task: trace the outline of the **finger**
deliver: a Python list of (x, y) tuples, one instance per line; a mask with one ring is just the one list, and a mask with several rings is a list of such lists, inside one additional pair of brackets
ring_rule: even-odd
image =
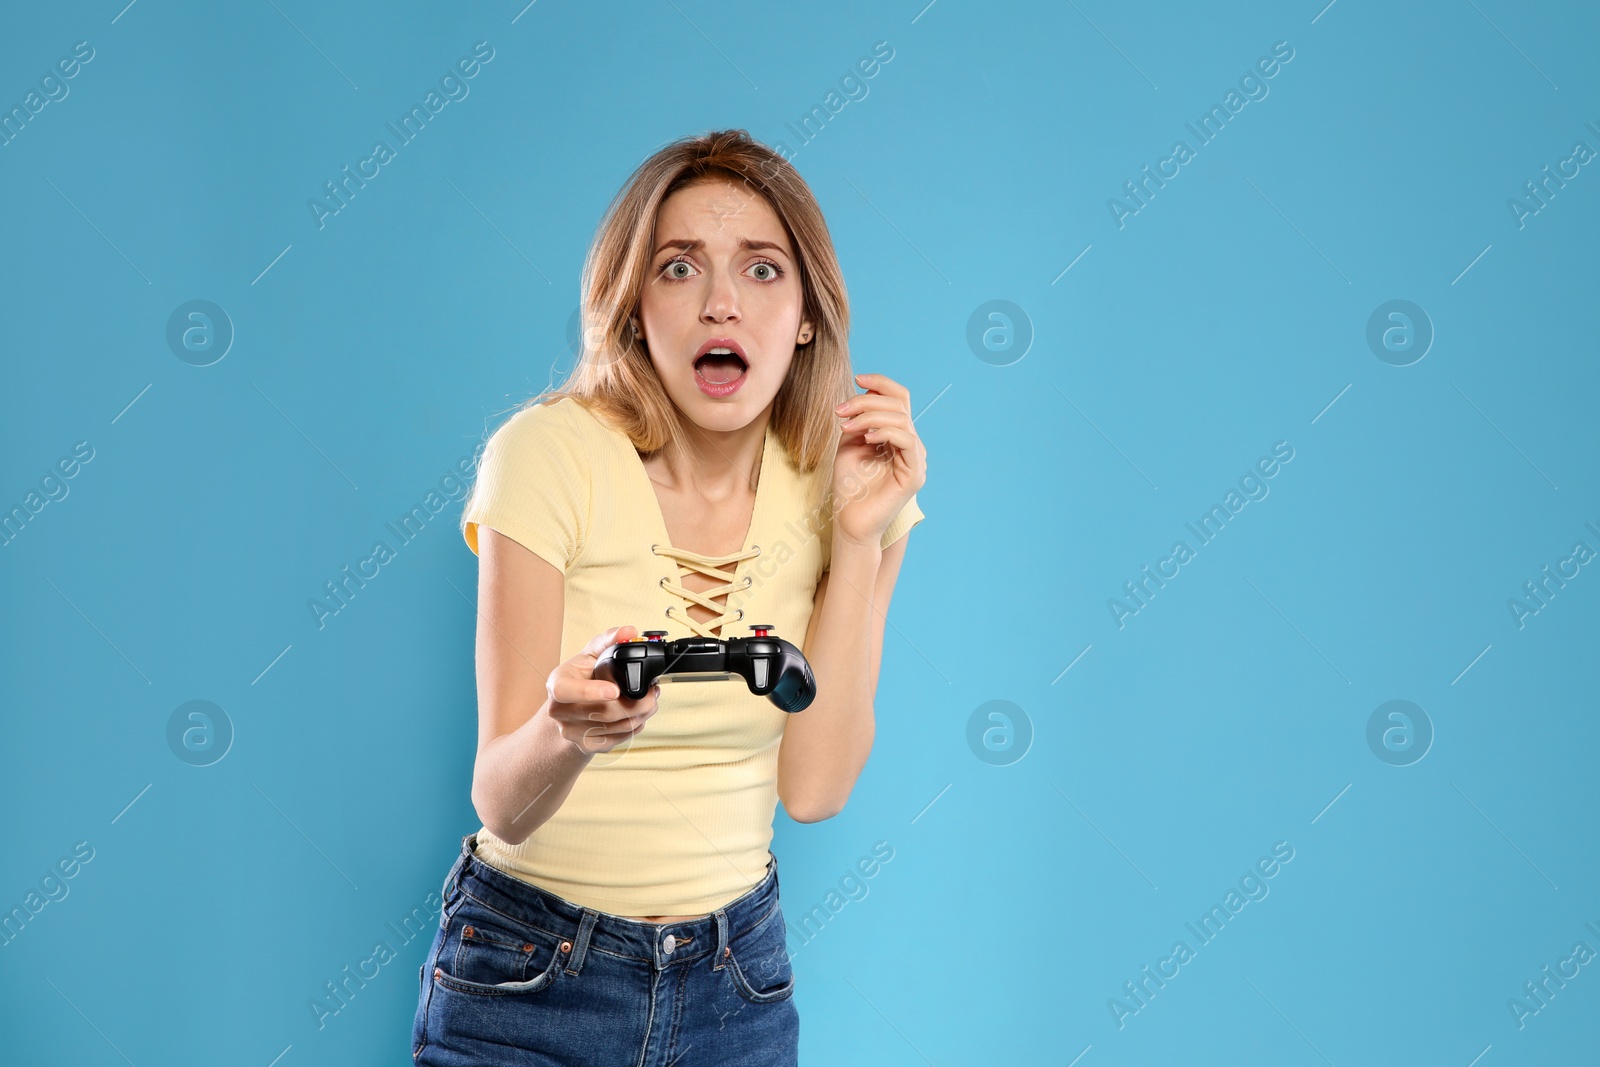
[(908, 388), (896, 381), (881, 374), (867, 373), (855, 375), (855, 380), (858, 385), (881, 394), (899, 397), (909, 404), (910, 393)]
[(637, 717), (627, 717), (610, 723), (592, 725), (586, 728), (584, 733), (586, 737), (613, 739), (635, 733), (642, 724)]
[(926, 450), (920, 438), (904, 419), (869, 425), (861, 431), (861, 441), (868, 445), (891, 445), (902, 454), (906, 462), (914, 466), (925, 462)]
[[(853, 404), (838, 414), (837, 420), (845, 433), (857, 427), (863, 418), (875, 414), (886, 414), (902, 416), (910, 421), (911, 413), (903, 402), (889, 397), (874, 397), (857, 404)], [(869, 394), (861, 394), (865, 398)]]
[(598, 755), (613, 747), (613, 739), (586, 730), (575, 743), (584, 751), (593, 754)]
[(597, 657), (608, 647), (613, 644), (625, 642), (638, 635), (637, 629), (630, 625), (622, 625), (608, 630), (592, 638), (584, 647), (578, 655), (587, 655)]
[(620, 688), (614, 682), (582, 676), (571, 670), (558, 670), (549, 691), (553, 699), (563, 704), (602, 703), (617, 699), (620, 695)]
[(647, 698), (636, 701), (610, 701), (597, 705), (579, 705), (574, 707), (580, 709), (574, 713), (586, 721), (605, 723), (613, 723), (637, 716), (654, 714), (656, 709), (653, 705), (645, 705)]
[(552, 709), (551, 715), (565, 731), (606, 731), (615, 729), (617, 723), (626, 721), (633, 716), (615, 714), (600, 710), (614, 705), (568, 705), (559, 710)]
[(855, 394), (839, 406), (842, 410), (840, 414), (847, 417), (852, 414), (871, 409), (906, 411), (906, 404), (901, 398), (872, 392)]
[(629, 717), (611, 724), (592, 726), (585, 730), (584, 736), (609, 741), (625, 738), (638, 733), (644, 726), (647, 717)]
[(911, 426), (910, 416), (901, 408), (865, 411), (847, 420), (843, 425), (846, 431), (862, 431), (894, 425), (910, 430)]
[(909, 463), (912, 456), (921, 459), (918, 449), (918, 441), (915, 435), (901, 427), (893, 425), (866, 430), (862, 436), (871, 444), (886, 444), (897, 449), (906, 454)]
[[(600, 698), (581, 698), (563, 702), (558, 695), (550, 710), (551, 716), (565, 722), (608, 722), (644, 712), (652, 714), (658, 709), (659, 685), (654, 685), (650, 691), (638, 698), (619, 696)], [(615, 691), (615, 685), (601, 680), (579, 678), (574, 690), (586, 686), (609, 686)]]
[(639, 708), (655, 701), (660, 691), (660, 683), (654, 683), (639, 697), (630, 697), (624, 694), (620, 694), (607, 702), (615, 704), (631, 713), (637, 713)]
[(644, 726), (653, 716), (654, 711), (648, 711), (630, 717), (623, 724), (619, 724), (619, 727), (627, 732), (636, 732)]
[(613, 706), (622, 709), (627, 713), (613, 721), (620, 724), (630, 720), (640, 723), (646, 721), (657, 713), (659, 706), (655, 698), (655, 690), (638, 701), (625, 701), (613, 702)]
[(844, 420), (868, 410), (880, 410), (899, 411), (911, 415), (910, 400), (882, 394), (870, 392), (857, 394), (835, 409), (839, 419)]
[(598, 706), (590, 706), (590, 710), (584, 713), (583, 717), (586, 721), (608, 726), (631, 717), (630, 713), (621, 709), (617, 702), (612, 701)]

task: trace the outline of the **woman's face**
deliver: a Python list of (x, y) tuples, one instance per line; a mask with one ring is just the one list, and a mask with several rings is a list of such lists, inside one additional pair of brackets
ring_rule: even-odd
[[(650, 358), (671, 400), (691, 420), (706, 430), (727, 431), (745, 427), (769, 407), (785, 380), (796, 346), (813, 337), (812, 323), (802, 320), (803, 295), (798, 269), (784, 226), (770, 204), (761, 196), (724, 179), (696, 184), (674, 192), (660, 207), (653, 238), (651, 269), (640, 298), (639, 326)], [(729, 354), (708, 353), (708, 349), (729, 349)]]

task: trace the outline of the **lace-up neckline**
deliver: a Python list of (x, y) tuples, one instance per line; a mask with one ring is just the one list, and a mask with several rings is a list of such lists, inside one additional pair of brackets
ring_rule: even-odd
[[(751, 588), (754, 580), (748, 575), (737, 577), (738, 565), (761, 554), (761, 546), (749, 542), (764, 515), (764, 502), (770, 495), (770, 485), (780, 477), (777, 467), (781, 446), (769, 422), (766, 432), (750, 522), (744, 533), (744, 549), (721, 555), (708, 555), (673, 546), (653, 483), (645, 466), (625, 436), (623, 442), (634, 459), (633, 465), (640, 473), (639, 485), (646, 498), (648, 511), (656, 518), (655, 542), (651, 546), (652, 554), (675, 560), (680, 568), (676, 576), (660, 578), (659, 587), (685, 603), (667, 604), (664, 616), (692, 631), (696, 636), (721, 639), (740, 635), (720, 632), (725, 624), (743, 619), (744, 608), (730, 609), (712, 598)], [(680, 579), (694, 572), (720, 580), (720, 584), (705, 590), (692, 590), (681, 584)], [(691, 602), (718, 614), (713, 619), (703, 622), (690, 615), (687, 608)]]
[[(719, 556), (709, 556), (667, 545), (653, 544), (652, 553), (677, 560), (681, 569), (677, 577), (681, 578), (692, 572), (723, 580), (721, 584), (702, 591), (689, 589), (678, 581), (664, 577), (659, 584), (666, 591), (719, 614), (707, 623), (690, 616), (686, 606), (672, 604), (665, 609), (667, 617), (679, 622), (693, 630), (698, 637), (725, 638), (719, 629), (727, 623), (744, 618), (744, 608), (730, 610), (712, 599), (720, 595), (749, 588), (754, 580), (748, 575), (735, 582), (736, 573), (724, 572), (721, 568), (731, 565), (736, 569), (741, 561), (760, 555), (760, 546), (754, 545), (742, 551)], [(681, 608), (681, 614), (675, 613), (674, 608)]]

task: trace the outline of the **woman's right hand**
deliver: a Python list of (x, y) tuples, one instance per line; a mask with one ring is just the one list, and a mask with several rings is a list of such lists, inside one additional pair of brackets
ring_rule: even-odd
[(623, 697), (616, 683), (592, 677), (594, 667), (601, 653), (612, 644), (625, 642), (637, 636), (639, 631), (634, 626), (620, 626), (597, 635), (578, 653), (559, 665), (546, 680), (549, 712), (567, 740), (586, 754), (591, 755), (607, 752), (636, 736), (658, 709), (659, 683), (638, 700)]

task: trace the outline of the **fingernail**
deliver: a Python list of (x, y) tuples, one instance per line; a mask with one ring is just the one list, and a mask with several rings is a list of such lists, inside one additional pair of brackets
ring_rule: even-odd
[(835, 411), (842, 414), (847, 408), (847, 403), (842, 403), (835, 407)]

